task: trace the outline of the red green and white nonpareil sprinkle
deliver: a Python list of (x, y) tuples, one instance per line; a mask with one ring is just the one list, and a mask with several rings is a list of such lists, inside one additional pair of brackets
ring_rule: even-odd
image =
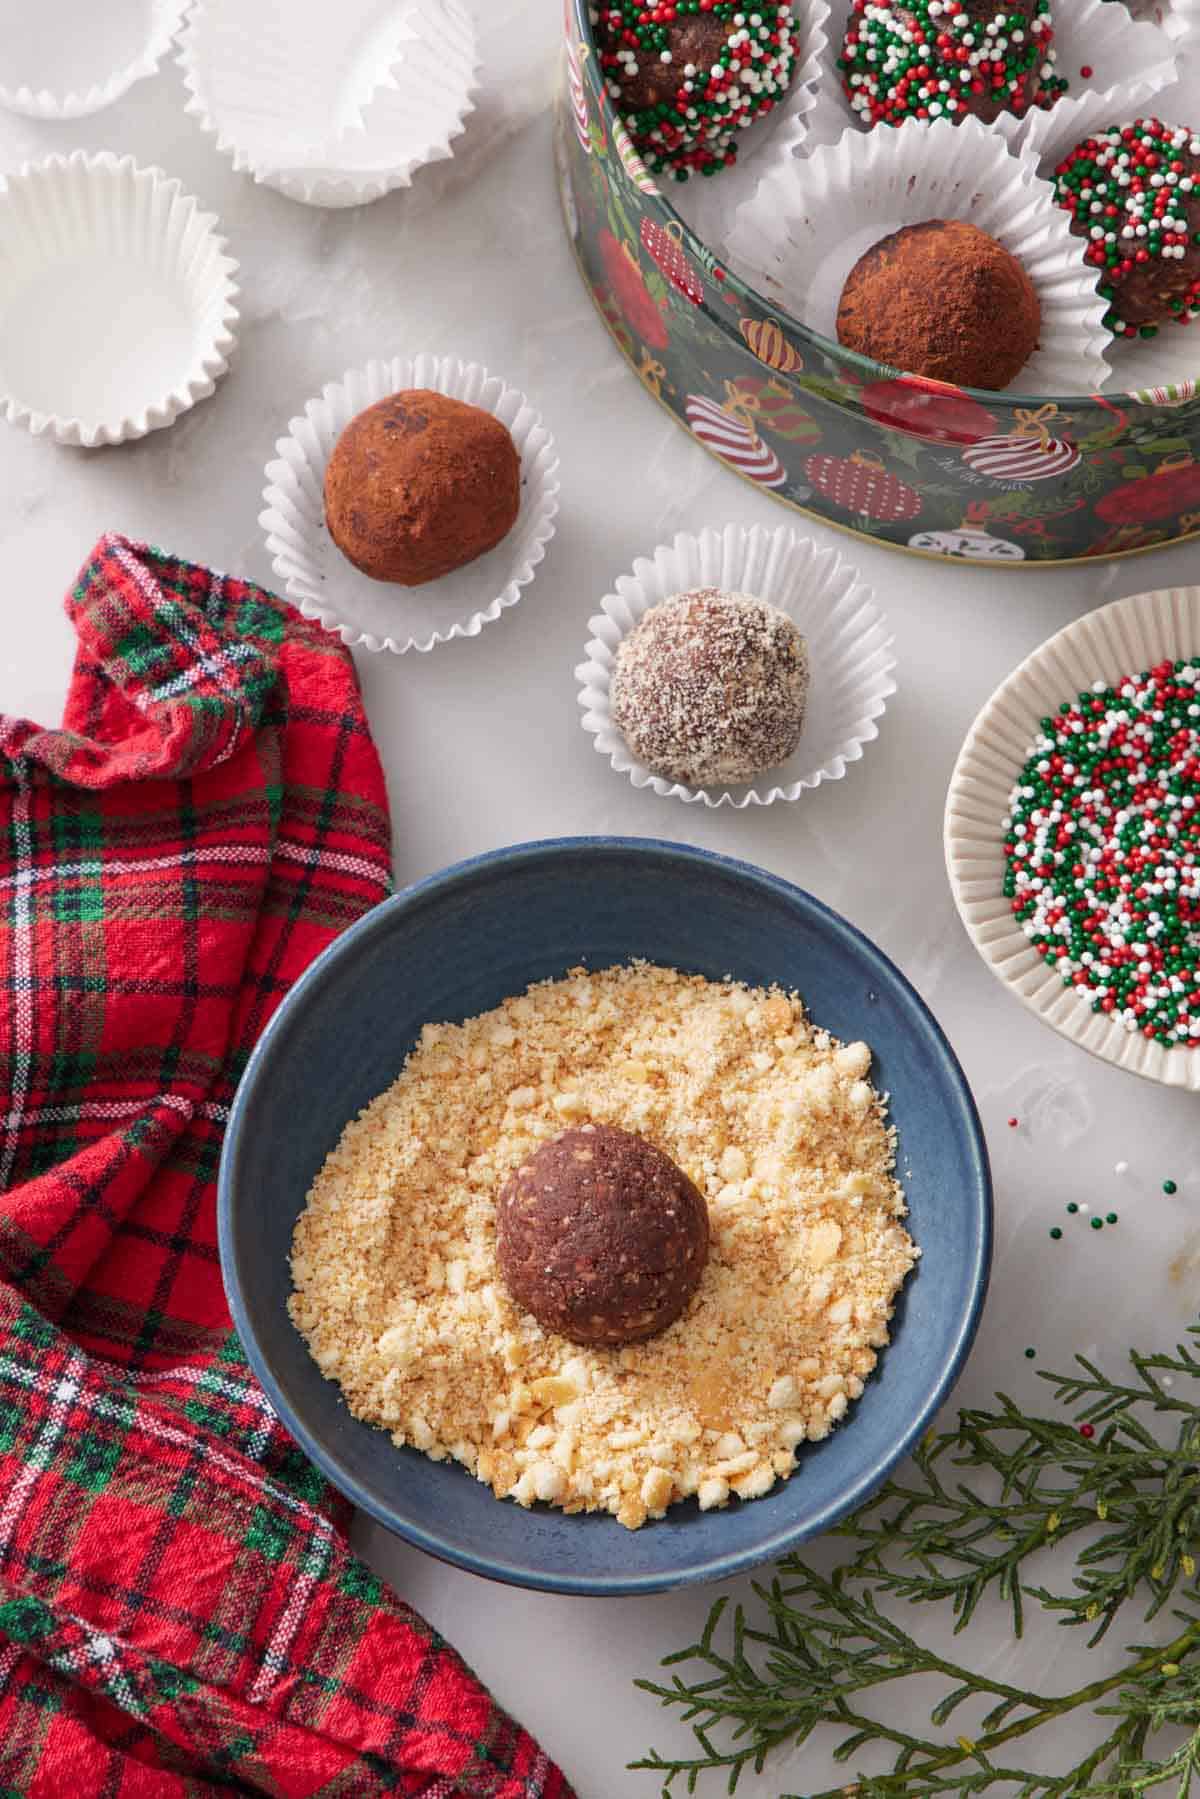
[[(772, 110), (789, 87), (797, 61), (799, 35), (792, 0), (761, 0), (759, 5), (747, 5), (744, 0), (594, 0), (589, 12), (593, 27), (603, 26), (617, 47), (599, 55), (610, 96), (622, 106), (623, 86), (647, 60), (673, 66), (674, 92), (658, 104), (641, 108), (622, 108), (634, 144), (651, 172), (685, 182), (693, 173), (708, 177), (736, 162), (738, 133)], [(709, 67), (674, 61), (672, 27), (704, 14), (725, 27), (725, 41)]]
[(1100, 680), (1045, 720), (1010, 796), (1010, 814), (1004, 819), (1005, 893), (1026, 936), (1042, 956), (1091, 1008), (1168, 1047), (1200, 1043), (1200, 661), (1166, 662), (1110, 687)]

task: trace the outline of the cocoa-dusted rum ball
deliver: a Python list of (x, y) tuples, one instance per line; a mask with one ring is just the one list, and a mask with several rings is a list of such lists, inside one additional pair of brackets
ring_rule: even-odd
[(1163, 323), (1188, 323), (1200, 315), (1200, 132), (1143, 117), (1084, 140), (1054, 169), (1055, 201), (1071, 215), (1071, 232), (1087, 241), (1086, 260), (1100, 272), (1098, 291), (1110, 304), (1104, 321), (1115, 337), (1153, 337)]
[(503, 1278), (512, 1297), (546, 1329), (581, 1345), (622, 1345), (652, 1337), (679, 1318), (698, 1287), (707, 1259), (710, 1233), (706, 1203), (696, 1187), (668, 1156), (641, 1137), (605, 1124), (571, 1129), (540, 1147), (506, 1182), (497, 1205), (497, 1255)]
[(877, 241), (854, 265), (844, 285), (836, 318), (839, 343), (896, 369), (956, 385), (996, 391), (1011, 384), (1038, 345), (1041, 308), (1033, 282), (1019, 261), (1002, 245), (968, 221), (935, 219), (909, 225)]
[(496, 547), (509, 534), (520, 512), (521, 459), (506, 426), (485, 410), (433, 391), (409, 390), (396, 393), (359, 413), (342, 432), (327, 463), (324, 484), (326, 522), (334, 543), (356, 567), (372, 579), (415, 587), (449, 574)]

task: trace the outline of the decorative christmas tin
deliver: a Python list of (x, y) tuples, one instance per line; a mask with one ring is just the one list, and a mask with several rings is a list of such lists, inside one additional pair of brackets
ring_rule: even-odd
[(557, 156), (565, 213), (582, 274), (614, 339), (647, 388), (701, 444), (740, 475), (802, 510), (876, 541), (931, 555), (1012, 566), (1134, 553), (1200, 532), (1200, 399), (1191, 380), (1119, 394), (1056, 396), (977, 392), (898, 374), (838, 346), (767, 301), (735, 276), (689, 230), (670, 203), (668, 183), (648, 174), (606, 92), (591, 39), (587, 0), (566, 0), (566, 74), (557, 124)]

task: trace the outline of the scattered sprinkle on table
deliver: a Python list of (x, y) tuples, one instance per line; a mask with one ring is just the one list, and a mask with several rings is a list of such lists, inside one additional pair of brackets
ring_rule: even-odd
[(1024, 1352), (1026, 1359), (1034, 1359), (1037, 1353), (1035, 1347), (1027, 1347)]
[(1105, 1222), (1110, 1225), (1115, 1225), (1118, 1221), (1118, 1214), (1113, 1210), (1106, 1214)]
[(1080, 1209), (1078, 1203), (1074, 1202), (1067, 1202), (1066, 1209), (1068, 1213), (1073, 1215), (1079, 1212)]
[(1102, 1229), (1105, 1221), (1097, 1215), (1090, 1220), (1092, 1230), (1098, 1231)]
[(1168, 1179), (1163, 1181), (1162, 1186), (1162, 1191), (1169, 1196), (1176, 1194), (1178, 1190), (1177, 1184), (1174, 1180)]
[(1100, 681), (1045, 719), (1011, 794), (1009, 815), (1003, 820), (1006, 865), (1004, 891), (1025, 934), (1043, 958), (1092, 1010), (1168, 1048), (1200, 1041), (1200, 658), (1160, 665), (1111, 687)]
[(1063, 1235), (1061, 1227), (1054, 1226), (1050, 1228), (1049, 1234), (1052, 1239), (1057, 1241), (1061, 1239)]
[(1124, 1176), (1128, 1171), (1129, 1165), (1127, 1161), (1121, 1160), (1116, 1163), (1114, 1167), (1114, 1174), (1119, 1177)]

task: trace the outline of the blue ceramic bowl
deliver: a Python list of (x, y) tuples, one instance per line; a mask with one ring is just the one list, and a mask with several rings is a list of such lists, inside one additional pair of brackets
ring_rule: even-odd
[[(532, 1588), (593, 1595), (645, 1592), (722, 1578), (772, 1559), (823, 1531), (864, 1501), (922, 1434), (954, 1383), (973, 1338), (987, 1284), (991, 1238), (990, 1179), (982, 1131), (964, 1076), (938, 1025), (907, 981), (859, 932), (805, 892), (752, 867), (680, 845), (597, 838), (526, 844), (468, 861), (398, 894), (341, 936), (290, 991), (253, 1055), (233, 1107), (219, 1178), (220, 1253), (233, 1316), (252, 1366), (286, 1426), (323, 1473), (359, 1507), (417, 1546), (476, 1573)], [(825, 1442), (804, 1448), (796, 1475), (762, 1499), (702, 1515), (691, 1500), (632, 1534), (607, 1515), (576, 1515), (502, 1502), (453, 1463), (436, 1464), (350, 1416), (336, 1386), (322, 1378), (287, 1315), (289, 1242), (309, 1184), (349, 1119), (393, 1081), (424, 1022), (463, 1019), (577, 963), (598, 968), (636, 956), (704, 974), (797, 988), (815, 1020), (845, 1040), (866, 1039), (876, 1051), (875, 1078), (891, 1095), (912, 1231), (924, 1254), (900, 1297), (890, 1346), (847, 1419)]]

